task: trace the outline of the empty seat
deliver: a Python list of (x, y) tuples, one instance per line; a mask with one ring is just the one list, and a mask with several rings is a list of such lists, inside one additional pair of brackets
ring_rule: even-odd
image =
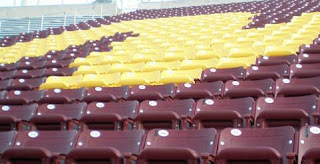
[(201, 77), (201, 75), (202, 69), (198, 68), (200, 69), (184, 70), (178, 70), (174, 71), (172, 70), (168, 70), (162, 71), (161, 76), (160, 83), (164, 84), (173, 83), (177, 83), (194, 82), (194, 80), (202, 78)]
[(301, 64), (309, 64), (320, 63), (320, 52), (317, 54), (306, 54), (308, 53), (300, 54), (298, 57), (298, 62)]
[(260, 66), (273, 65), (286, 64), (288, 65), (293, 64), (297, 62), (297, 56), (295, 55), (290, 55), (288, 56), (279, 56), (271, 57), (265, 56), (261, 56), (257, 58), (256, 65)]
[(44, 74), (43, 76), (70, 76), (78, 69), (76, 68), (48, 68)]
[(10, 70), (12, 71), (8, 71), (0, 72), (0, 80), (4, 80), (12, 78), (14, 74), (15, 75), (17, 72), (17, 70)]
[(259, 97), (263, 96), (272, 95), (273, 93), (273, 87), (274, 81), (271, 79), (264, 79), (264, 80), (244, 81), (228, 81), (225, 83), (225, 87), (223, 96), (226, 97)]
[(8, 89), (13, 90), (31, 90), (35, 88), (39, 88), (39, 86), (43, 83), (44, 83), (46, 78), (35, 78), (33, 79), (15, 79), (12, 83), (8, 88)]
[(137, 128), (142, 128), (146, 130), (157, 128), (178, 129), (182, 128), (186, 128), (190, 125), (191, 119), (192, 114), (195, 106), (195, 101), (192, 99), (183, 99), (185, 100), (159, 101), (147, 100), (140, 103), (139, 111), (137, 116), (135, 119)]
[(37, 102), (43, 97), (44, 93), (44, 91), (32, 90), (23, 91), (17, 90), (10, 90), (12, 91), (8, 91), (8, 92), (4, 98), (0, 99), (0, 103), (3, 104), (10, 105), (14, 105), (29, 104), (33, 102)]
[(201, 78), (201, 81), (204, 82), (225, 81), (223, 82), (230, 80), (238, 80), (243, 79), (244, 71), (245, 70), (241, 67), (236, 67), (238, 68), (231, 68), (219, 69), (209, 68), (203, 71)]
[(82, 78), (81, 74), (76, 76), (51, 76), (47, 78), (45, 83), (43, 83), (40, 87), (40, 89), (52, 89), (57, 88), (70, 89), (79, 88), (79, 83), (81, 82)]
[(218, 98), (222, 97), (223, 83), (222, 81), (215, 81), (217, 82), (203, 83), (194, 84), (186, 83), (177, 85), (176, 93), (177, 94), (173, 97), (179, 99), (191, 98), (195, 99), (204, 98)]
[(86, 92), (85, 88), (81, 88), (79, 89), (56, 89), (46, 90), (44, 95), (40, 100), (41, 103), (48, 103), (52, 104), (59, 103), (69, 103), (82, 100)]
[(6, 64), (0, 64), (0, 70), (1, 72), (13, 70), (17, 68), (20, 63), (21, 62), (14, 62), (16, 63)]
[(309, 54), (314, 53), (320, 53), (320, 45), (310, 44), (312, 45), (305, 45), (301, 46), (299, 50), (301, 54), (302, 53), (311, 53)]
[(295, 157), (296, 153), (295, 146), (295, 130), (291, 127), (280, 127), (276, 128), (254, 129), (236, 129), (228, 128), (221, 131), (217, 154), (215, 163), (220, 164), (244, 163), (248, 164), (249, 163), (260, 164), (260, 163), (289, 164), (293, 164)]
[(47, 69), (38, 69), (30, 70), (22, 69), (24, 70), (19, 70), (12, 75), (12, 78), (19, 78), (23, 79), (34, 78), (42, 77), (44, 74), (46, 70)]
[(297, 129), (305, 125), (309, 125), (318, 124), (319, 118), (318, 120), (317, 103), (317, 98), (312, 95), (307, 96), (293, 97), (286, 97), (270, 98), (262, 97), (257, 100), (256, 114), (255, 118), (256, 122), (256, 126), (264, 128), (264, 127), (287, 126), (291, 126)]
[(125, 102), (112, 102), (108, 103), (98, 102), (93, 102), (89, 104), (86, 110), (86, 114), (81, 118), (81, 126), (83, 130), (88, 129), (102, 130), (106, 130), (125, 129), (132, 128), (133, 124), (133, 121), (132, 121), (135, 117), (137, 113), (139, 105), (139, 101), (127, 101)]
[(206, 164), (212, 162), (216, 152), (217, 136), (216, 130), (211, 128), (212, 129), (192, 130), (166, 130), (158, 129), (152, 130), (148, 132), (146, 142), (144, 146), (144, 150), (140, 154), (138, 158), (138, 164), (149, 164), (172, 163), (187, 163), (198, 164), (202, 163)]
[(46, 61), (45, 66), (43, 67), (50, 68), (59, 68), (68, 67), (70, 63), (72, 63), (74, 59), (69, 59), (61, 60), (54, 59)]
[(29, 105), (15, 105), (17, 106), (1, 105), (0, 108), (0, 131), (20, 130), (22, 130), (24, 125), (28, 126), (28, 123), (32, 116), (35, 115), (38, 105), (36, 104), (31, 104)]
[(35, 69), (39, 69), (44, 67), (46, 63), (46, 60), (41, 61), (33, 60), (35, 61), (29, 60), (27, 61), (23, 61), (25, 62), (20, 61), (20, 63), (18, 67), (16, 68), (19, 69), (25, 69), (30, 70)]
[(62, 159), (69, 153), (76, 143), (77, 131), (73, 130), (68, 131), (25, 131), (19, 132), (16, 139), (13, 143), (13, 148), (10, 148), (5, 151), (2, 156), (2, 161), (5, 163), (10, 163), (14, 164), (21, 163), (44, 164), (53, 163), (51, 162), (58, 163)]
[(83, 114), (86, 108), (86, 103), (74, 103), (72, 104), (44, 104), (39, 106), (35, 116), (32, 117), (30, 121), (37, 130), (63, 130), (67, 129), (69, 130), (73, 128), (73, 124), (74, 124), (78, 125), (79, 123), (78, 122)]
[(312, 164), (317, 163), (320, 159), (319, 160), (320, 142), (320, 135), (319, 137), (320, 132), (320, 128), (316, 126), (306, 126), (302, 128), (301, 127), (299, 139), (300, 139), (299, 145), (298, 162), (298, 163), (303, 164)]
[(276, 86), (275, 95), (276, 97), (281, 96), (294, 96), (313, 95), (319, 95), (320, 93), (320, 87), (319, 80), (320, 82), (320, 77), (311, 77), (313, 78), (308, 78), (294, 79), (296, 78), (290, 79), (285, 79), (281, 78), (276, 81)]
[(262, 66), (251, 66), (246, 69), (246, 77), (244, 78), (251, 80), (255, 80), (266, 79), (270, 78), (275, 80), (279, 78), (286, 77), (290, 76), (289, 75), (288, 65), (284, 64), (280, 65)]
[(90, 74), (84, 75), (84, 76), (82, 80), (79, 85), (82, 87), (104, 87), (119, 86), (118, 82), (119, 83), (121, 78), (121, 74), (119, 73), (113, 73), (109, 74)]
[(145, 139), (145, 135), (143, 130), (122, 131), (89, 131), (89, 130), (81, 133), (78, 139), (76, 146), (67, 156), (67, 163), (80, 164), (105, 163), (121, 164), (124, 163), (131, 163), (132, 160), (136, 160), (136, 156), (140, 153)]
[(128, 72), (122, 73), (120, 82), (118, 83), (121, 85), (138, 85), (140, 84), (145, 85), (158, 84), (160, 80), (160, 71), (155, 71), (151, 72)]
[(17, 133), (16, 131), (9, 131), (7, 132), (0, 132), (0, 157), (3, 153), (3, 152), (12, 147), (13, 145), (12, 143), (15, 141)]
[(175, 85), (171, 83), (172, 84), (160, 85), (137, 85), (132, 87), (130, 93), (128, 97), (129, 100), (146, 100), (169, 99), (173, 97), (175, 93)]
[(13, 80), (14, 79), (10, 79), (6, 80), (1, 80), (0, 83), (0, 90), (5, 90), (12, 84)]
[(212, 99), (202, 99), (198, 100), (195, 113), (192, 120), (195, 125), (198, 129), (203, 128), (209, 128), (222, 129), (228, 127), (249, 127), (253, 124), (254, 120), (255, 108), (255, 103), (254, 99), (250, 97), (245, 98), (216, 100)]
[(290, 70), (290, 78), (304, 78), (320, 76), (320, 63), (316, 63), (318, 64), (295, 64), (291, 65)]
[(129, 94), (129, 86), (124, 86), (120, 87), (99, 87), (89, 88), (84, 96), (83, 101), (88, 102), (106, 102), (111, 101), (122, 100), (127, 98)]

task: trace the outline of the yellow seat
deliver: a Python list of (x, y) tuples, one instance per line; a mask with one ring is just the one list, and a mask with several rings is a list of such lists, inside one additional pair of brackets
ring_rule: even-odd
[(73, 63), (70, 64), (69, 67), (78, 67), (82, 65), (88, 65), (90, 66), (100, 64), (101, 60), (102, 62), (103, 57), (98, 56), (100, 57), (84, 58), (76, 58)]
[(141, 84), (146, 85), (150, 85), (159, 83), (160, 79), (160, 71), (154, 71), (150, 72), (126, 72), (122, 74), (120, 82), (121, 85), (139, 85)]
[(77, 71), (72, 74), (75, 75), (79, 75), (83, 74), (81, 75), (88, 74), (103, 74), (108, 73), (110, 69), (110, 65), (108, 63), (107, 65), (103, 65), (89, 66), (80, 66), (77, 70)]
[(160, 84), (177, 83), (175, 84), (182, 83), (187, 83), (185, 82), (193, 83), (195, 79), (200, 79), (202, 71), (202, 69), (198, 68), (199, 69), (185, 70), (166, 70), (161, 72), (161, 75)]
[(41, 84), (40, 89), (40, 90), (47, 89), (53, 89), (57, 88), (66, 89), (73, 89), (81, 87), (79, 85), (79, 84), (82, 79), (82, 77), (81, 75), (78, 75), (74, 76), (51, 76), (47, 78), (45, 83)]
[(122, 64), (118, 63), (112, 64), (110, 69), (109, 71), (110, 73), (115, 72), (138, 72), (142, 70), (144, 68), (145, 64), (146, 63), (141, 62), (140, 63), (136, 63)]
[(217, 68), (229, 68), (242, 67), (246, 68), (255, 63), (256, 61), (256, 57), (254, 56), (250, 56), (248, 57), (231, 58), (226, 57), (222, 58), (220, 58), (219, 63), (217, 66)]
[(144, 69), (143, 67), (142, 71), (154, 71), (161, 70), (159, 71), (166, 70), (176, 70), (180, 68), (181, 62), (178, 60), (174, 60), (176, 61), (164, 62), (150, 62), (146, 63)]
[(212, 49), (213, 50), (208, 50), (209, 49), (205, 50), (198, 50), (196, 53), (195, 59), (206, 59), (215, 58), (219, 58), (220, 56), (218, 52)]
[(291, 55), (296, 53), (296, 51), (290, 47), (284, 46), (268, 46), (265, 48), (264, 55), (265, 56), (284, 56)]
[(256, 56), (256, 53), (250, 48), (231, 48), (228, 53), (228, 57), (243, 57), (252, 56)]
[(202, 70), (206, 70), (204, 69), (214, 67), (218, 64), (219, 60), (220, 59), (214, 58), (210, 58), (212, 59), (200, 60), (183, 60), (181, 63), (181, 68), (179, 69), (192, 69), (201, 68)]
[(195, 57), (193, 56), (194, 54), (187, 53), (183, 51), (169, 51), (165, 53), (164, 56), (163, 60), (166, 61), (170, 61), (179, 60), (181, 61), (187, 59), (192, 59)]
[(163, 59), (163, 55), (159, 53), (154, 53), (156, 54), (150, 53), (141, 53), (133, 55), (133, 58), (131, 62), (148, 62), (161, 61)]
[(94, 87), (98, 86), (103, 87), (110, 87), (119, 86), (120, 78), (121, 78), (121, 74), (119, 73), (113, 73), (109, 74), (89, 74), (85, 75), (79, 85), (82, 87)]
[(121, 56), (105, 56), (101, 62), (100, 64), (105, 64), (120, 63), (130, 63), (132, 60), (132, 56), (130, 55), (125, 55)]

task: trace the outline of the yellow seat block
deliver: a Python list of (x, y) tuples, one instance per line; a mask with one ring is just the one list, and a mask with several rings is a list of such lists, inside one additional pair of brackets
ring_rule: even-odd
[(174, 60), (176, 61), (164, 62), (150, 62), (146, 63), (145, 67), (141, 70), (144, 71), (154, 71), (161, 70), (159, 71), (166, 70), (176, 70), (180, 68), (181, 62), (178, 60)]
[(77, 70), (77, 71), (72, 74), (75, 75), (79, 75), (83, 74), (81, 75), (88, 74), (103, 74), (108, 73), (110, 69), (110, 65), (108, 63), (107, 65), (103, 65), (89, 66), (80, 66)]
[(154, 71), (150, 72), (126, 72), (122, 74), (120, 82), (121, 85), (139, 85), (141, 84), (146, 85), (150, 85), (159, 83), (160, 79), (160, 71)]
[(218, 64), (219, 60), (218, 58), (210, 58), (212, 59), (198, 60), (183, 60), (181, 63), (181, 68), (179, 69), (192, 69), (201, 68), (203, 70), (207, 69), (205, 68), (210, 68), (214, 67)]
[(202, 69), (198, 68), (199, 69), (185, 70), (166, 70), (161, 72), (161, 77), (160, 84), (177, 83), (175, 84), (182, 83), (187, 83), (185, 82), (193, 83), (195, 79), (200, 79), (202, 71)]
[(228, 57), (242, 57), (253, 56), (257, 56), (255, 52), (250, 48), (231, 48), (228, 53)]
[(295, 49), (290, 48), (292, 47), (282, 46), (267, 46), (265, 49), (264, 56), (284, 56), (291, 55), (296, 53)]
[(78, 75), (74, 76), (51, 76), (46, 79), (46, 82), (40, 85), (40, 90), (47, 89), (53, 89), (57, 88), (68, 89), (73, 89), (78, 88), (80, 87), (79, 83), (80, 83), (83, 77), (84, 76)]
[(120, 63), (130, 63), (132, 60), (132, 56), (130, 55), (125, 55), (121, 56), (105, 56), (101, 62), (100, 64), (105, 64)]
[(69, 67), (78, 67), (82, 65), (90, 65), (88, 66), (96, 65), (100, 64), (103, 58), (103, 57), (98, 56), (100, 57), (84, 58), (76, 58), (73, 63), (70, 64)]
[(119, 73), (113, 73), (109, 74), (89, 74), (85, 75), (79, 85), (82, 87), (98, 87), (96, 86), (105, 87), (112, 87), (119, 86), (120, 78), (121, 78), (121, 74)]
[(112, 64), (110, 69), (109, 71), (110, 73), (115, 72), (138, 72), (142, 70), (144, 68), (145, 64), (146, 63), (141, 62), (140, 63), (136, 63), (122, 64), (118, 63)]
[(219, 64), (217, 66), (217, 68), (229, 68), (242, 67), (246, 68), (255, 63), (256, 61), (256, 57), (254, 56), (250, 56), (248, 57), (229, 58), (227, 57), (221, 58), (220, 57)]

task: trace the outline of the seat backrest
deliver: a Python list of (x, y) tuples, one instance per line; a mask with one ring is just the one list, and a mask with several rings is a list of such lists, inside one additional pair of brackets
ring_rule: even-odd
[(302, 163), (302, 159), (303, 161), (304, 159), (304, 164), (308, 161), (305, 160), (315, 160), (315, 158), (316, 157), (317, 159), (316, 160), (320, 160), (319, 159), (317, 154), (319, 153), (320, 143), (320, 128), (316, 126), (306, 126), (302, 128), (301, 127), (299, 139), (300, 139), (299, 145), (298, 162), (298, 163)]
[(12, 147), (17, 135), (17, 132), (15, 131), (9, 131), (7, 132), (0, 132), (0, 155), (6, 150), (11, 147)]

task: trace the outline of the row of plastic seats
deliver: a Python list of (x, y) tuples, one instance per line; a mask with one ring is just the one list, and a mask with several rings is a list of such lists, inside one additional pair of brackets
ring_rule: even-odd
[[(184, 99), (167, 101), (159, 100), (146, 100), (139, 103), (137, 100), (120, 102), (102, 102), (96, 101), (87, 104), (83, 102), (74, 102), (70, 104), (56, 104), (67, 97), (44, 98), (41, 102), (44, 104), (16, 105), (1, 105), (0, 116), (1, 130), (9, 130), (14, 129), (23, 130), (30, 128), (41, 130), (53, 130), (76, 129), (81, 128), (81, 130), (92, 129), (98, 129), (110, 130), (121, 129), (125, 130), (130, 129), (143, 129), (148, 130), (156, 128), (182, 129), (205, 128), (214, 128), (219, 129), (227, 127), (256, 127), (261, 128), (281, 126), (292, 126), (299, 130), (301, 126), (308, 125), (319, 125), (320, 112), (318, 108), (319, 101), (316, 96), (310, 95), (308, 96), (271, 98), (269, 97), (260, 97), (255, 102), (253, 98), (248, 97), (233, 99), (200, 99), (196, 101), (193, 99)], [(45, 101), (51, 99), (56, 101)], [(94, 100), (88, 98), (84, 100)]]
[[(319, 138), (320, 128), (313, 126), (304, 126), (296, 136), (294, 128), (286, 126), (286, 127), (255, 129), (238, 129), (228, 128), (221, 131), (219, 136), (215, 129), (191, 130), (187, 131), (181, 130), (172, 130), (156, 129), (146, 133), (142, 130), (126, 131), (86, 131), (79, 133), (75, 131), (27, 131), (18, 133), (14, 131), (6, 132), (0, 132), (1, 144), (1, 159), (4, 164), (12, 163), (16, 163), (20, 161), (27, 161), (35, 163), (50, 163), (65, 160), (66, 164), (77, 163), (89, 164), (93, 162), (97, 163), (106, 162), (110, 162), (119, 164), (136, 162), (140, 164), (169, 163), (200, 163), (207, 164), (213, 162), (219, 164), (235, 162), (256, 163), (266, 162), (292, 164), (297, 163), (313, 163), (319, 160)], [(55, 139), (51, 136), (60, 136)]]

